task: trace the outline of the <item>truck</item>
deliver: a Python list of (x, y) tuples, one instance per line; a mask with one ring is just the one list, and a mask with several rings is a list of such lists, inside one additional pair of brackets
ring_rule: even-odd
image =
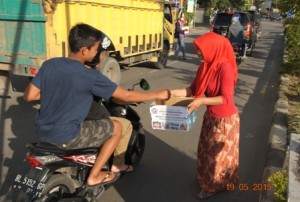
[(129, 67), (135, 64), (145, 62), (152, 62), (154, 68), (163, 69), (166, 65), (169, 56), (174, 54), (174, 25), (175, 19), (169, 1), (165, 0), (20, 0), (0, 0), (0, 70), (5, 70), (10, 71), (14, 74), (23, 76), (34, 77), (45, 60), (55, 57), (67, 57), (69, 53), (68, 42), (68, 33), (73, 26), (78, 23), (86, 23), (98, 29), (107, 37), (105, 43), (110, 43), (112, 48), (103, 51), (105, 58), (95, 67), (113, 81), (119, 85), (121, 78), (121, 66), (127, 66)]

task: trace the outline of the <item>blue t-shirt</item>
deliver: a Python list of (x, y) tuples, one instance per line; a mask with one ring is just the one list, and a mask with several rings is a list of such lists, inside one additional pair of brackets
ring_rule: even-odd
[(41, 90), (41, 98), (40, 102), (41, 106), (37, 114), (35, 124), (37, 132), (41, 141), (44, 141), (61, 144), (69, 141), (78, 135), (80, 131), (80, 125), (86, 117), (89, 111), (94, 95), (101, 97), (105, 99), (109, 99), (118, 86), (95, 69), (88, 68), (78, 61), (65, 58), (54, 58), (44, 62), (37, 75), (32, 79), (32, 83)]

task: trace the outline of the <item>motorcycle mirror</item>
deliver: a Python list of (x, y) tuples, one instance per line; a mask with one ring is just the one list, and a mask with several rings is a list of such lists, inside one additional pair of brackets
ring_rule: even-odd
[(150, 86), (147, 80), (143, 79), (141, 79), (139, 83), (141, 89), (142, 88), (144, 90), (149, 90), (150, 88)]
[(145, 79), (141, 79), (138, 83), (133, 84), (131, 89), (127, 89), (130, 90), (134, 90), (134, 87), (137, 85), (139, 85), (141, 89), (145, 90), (149, 90), (150, 89), (150, 85), (149, 84)]

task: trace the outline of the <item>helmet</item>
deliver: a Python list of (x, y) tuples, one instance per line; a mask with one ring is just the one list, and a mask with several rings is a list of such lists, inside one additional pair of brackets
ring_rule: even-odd
[(236, 17), (240, 19), (240, 17), (241, 17), (239, 13), (234, 14), (232, 17)]
[(102, 32), (102, 35), (100, 39), (100, 44), (98, 48), (98, 51), (93, 60), (89, 62), (85, 62), (85, 64), (91, 67), (94, 67), (101, 62), (100, 59), (100, 55), (102, 51), (114, 51), (115, 49), (114, 45), (113, 45), (112, 41), (106, 34)]

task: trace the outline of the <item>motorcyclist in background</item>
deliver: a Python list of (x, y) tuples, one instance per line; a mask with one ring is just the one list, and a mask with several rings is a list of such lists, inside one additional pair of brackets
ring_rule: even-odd
[(232, 18), (230, 27), (229, 28), (228, 34), (228, 38), (233, 46), (238, 46), (242, 47), (242, 58), (245, 59), (246, 57), (246, 51), (247, 49), (246, 44), (244, 38), (245, 40), (244, 27), (241, 25), (240, 20), (240, 15), (238, 14), (234, 14)]

